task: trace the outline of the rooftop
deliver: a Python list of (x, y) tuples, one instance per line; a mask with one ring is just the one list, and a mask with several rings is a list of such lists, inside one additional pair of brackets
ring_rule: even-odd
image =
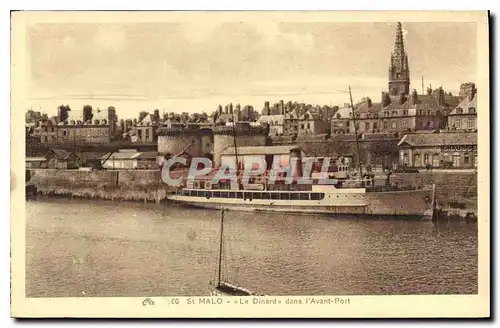
[(433, 146), (466, 145), (477, 145), (477, 133), (470, 132), (462, 133), (464, 132), (454, 133), (447, 132), (445, 133), (420, 133), (408, 134), (403, 137), (398, 144), (398, 147), (406, 143), (411, 146)]
[[(475, 93), (471, 100), (469, 97), (464, 98), (458, 105), (457, 107), (452, 110), (449, 115), (471, 114), (476, 114), (477, 102), (477, 93)], [(473, 113), (469, 113), (469, 108), (473, 109)]]

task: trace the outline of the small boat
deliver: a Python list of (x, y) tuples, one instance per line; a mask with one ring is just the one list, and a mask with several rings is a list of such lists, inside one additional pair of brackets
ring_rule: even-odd
[(223, 242), (224, 220), (224, 209), (222, 209), (221, 214), (220, 239), (219, 247), (218, 266), (218, 271), (217, 278), (215, 282), (210, 281), (209, 285), (210, 287), (210, 296), (255, 296), (259, 295), (247, 289), (237, 285), (224, 280), (222, 273)]

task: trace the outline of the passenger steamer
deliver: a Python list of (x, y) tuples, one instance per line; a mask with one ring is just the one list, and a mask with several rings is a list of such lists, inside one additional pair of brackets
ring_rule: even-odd
[[(223, 181), (213, 184), (211, 176), (196, 180), (190, 185), (186, 185), (167, 198), (173, 201), (187, 204), (191, 206), (213, 209), (218, 209), (296, 213), (312, 213), (344, 216), (348, 215), (361, 216), (394, 217), (428, 219), (432, 219), (435, 202), (435, 184), (420, 187), (391, 185), (388, 174), (384, 184), (378, 186), (373, 175), (369, 174), (364, 174), (359, 163), (359, 175), (355, 177), (339, 176), (347, 171), (343, 168), (331, 174), (338, 182), (333, 185), (321, 185), (318, 179), (313, 179), (313, 183), (309, 185), (303, 185), (295, 183), (287, 184), (282, 180), (269, 185), (266, 175), (252, 177), (249, 184), (242, 184), (240, 180), (236, 182)], [(359, 143), (357, 135), (356, 123), (354, 125), (359, 155)], [(351, 106), (353, 107), (351, 95)]]

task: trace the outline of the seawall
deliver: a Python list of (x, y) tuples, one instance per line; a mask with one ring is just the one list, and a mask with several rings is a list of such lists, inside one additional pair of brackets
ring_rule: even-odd
[(433, 171), (422, 171), (418, 173), (395, 173), (391, 178), (391, 182), (403, 185), (422, 185), (435, 183), (436, 187), (436, 197), (439, 207), (451, 211), (455, 210), (458, 212), (472, 212), (477, 213), (477, 200), (478, 194), (477, 183), (477, 174), (472, 171), (460, 171), (456, 170), (442, 171), (437, 170)]
[(27, 184), (36, 186), (39, 193), (46, 194), (64, 195), (87, 198), (96, 198), (116, 200), (151, 201), (159, 202), (165, 199), (167, 195), (171, 190), (161, 179), (161, 172), (158, 170), (113, 170), (91, 171), (67, 170), (35, 169), (31, 169), (30, 174), (31, 178)]

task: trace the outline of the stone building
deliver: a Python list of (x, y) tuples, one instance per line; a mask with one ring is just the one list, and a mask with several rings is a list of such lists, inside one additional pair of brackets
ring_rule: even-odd
[(105, 144), (110, 142), (117, 134), (117, 120), (116, 111), (113, 106), (103, 110), (98, 109), (93, 112), (91, 107), (87, 105), (83, 111), (74, 111), (68, 110), (69, 106), (63, 106), (58, 109), (58, 115), (65, 120), (60, 120), (53, 118), (42, 125), (42, 130), (40, 135), (42, 143), (82, 144)]
[(105, 124), (101, 125), (97, 124), (82, 124), (77, 123), (69, 124), (67, 122), (63, 122), (58, 124), (56, 128), (57, 134), (57, 143), (70, 144), (103, 144), (110, 143), (111, 139), (109, 125)]
[(456, 108), (453, 109), (448, 115), (448, 129), (452, 130), (456, 130), (473, 131), (477, 130), (477, 92), (474, 83), (467, 83), (462, 85), (460, 95), (462, 100), (461, 101)]
[(212, 153), (214, 138), (212, 130), (201, 125), (193, 125), (195, 124), (187, 126), (175, 125), (161, 127), (157, 130), (158, 140), (158, 152), (162, 155), (169, 157), (180, 153), (184, 151), (191, 156), (196, 157), (204, 156), (205, 157), (210, 157)]
[(33, 136), (39, 138), (42, 143), (47, 144), (52, 144), (57, 143), (57, 117), (52, 117), (48, 120), (39, 122), (39, 124), (34, 130)]
[(465, 132), (460, 133), (456, 132), (445, 132), (441, 133), (414, 133), (405, 135), (398, 144), (399, 152), (399, 164), (405, 166), (423, 168), (429, 165), (433, 168), (473, 168), (477, 166), (477, 133)]
[(284, 134), (284, 125), (285, 115), (261, 115), (257, 121), (257, 123), (264, 124), (268, 124), (269, 126), (269, 135), (272, 136), (279, 136)]
[(404, 48), (404, 42), (401, 23), (398, 23), (396, 33), (394, 48), (390, 58), (388, 91), (382, 91), (380, 102), (375, 103), (369, 98), (364, 98), (358, 103), (354, 105), (354, 114), (348, 110), (349, 106), (345, 106), (334, 114), (331, 124), (333, 133), (354, 133), (354, 124), (357, 124), (358, 133), (405, 132), (423, 130), (435, 130), (444, 129), (447, 124), (447, 114), (459, 103), (459, 97), (446, 93), (441, 86), (434, 90), (428, 88), (426, 94), (419, 95), (416, 90), (410, 91), (410, 70), (408, 62), (408, 56)]
[(221, 163), (221, 155), (224, 150), (231, 147), (235, 147), (236, 142), (236, 147), (251, 146), (265, 146), (269, 144), (268, 133), (269, 135), (269, 126), (265, 125), (261, 126), (253, 126), (248, 123), (240, 122), (242, 123), (236, 123), (236, 126), (215, 126), (213, 130), (214, 138), (213, 155), (214, 167), (220, 167)]
[(301, 136), (305, 135), (309, 135), (330, 134), (330, 122), (321, 118), (319, 113), (311, 111), (312, 110), (308, 110), (300, 116), (297, 121), (298, 127), (298, 135)]
[(54, 169), (75, 169), (79, 167), (80, 158), (74, 153), (67, 151), (63, 149), (51, 149), (47, 157), (47, 167)]
[(284, 145), (282, 146), (248, 146), (238, 147), (236, 151), (234, 147), (227, 147), (221, 154), (221, 164), (231, 167), (236, 167), (236, 157), (237, 157), (240, 170), (241, 169), (256, 169), (258, 168), (253, 166), (257, 163), (265, 163), (266, 167), (263, 168), (267, 170), (270, 169), (275, 161), (283, 167), (287, 167), (290, 162), (290, 158), (294, 156), (297, 151), (302, 155), (299, 157), (304, 157), (304, 153), (301, 149), (294, 145)]
[(157, 130), (159, 126), (159, 120), (157, 116), (152, 114), (147, 114), (141, 121), (137, 123), (135, 127), (136, 139), (133, 141), (140, 143), (151, 143), (157, 141)]

